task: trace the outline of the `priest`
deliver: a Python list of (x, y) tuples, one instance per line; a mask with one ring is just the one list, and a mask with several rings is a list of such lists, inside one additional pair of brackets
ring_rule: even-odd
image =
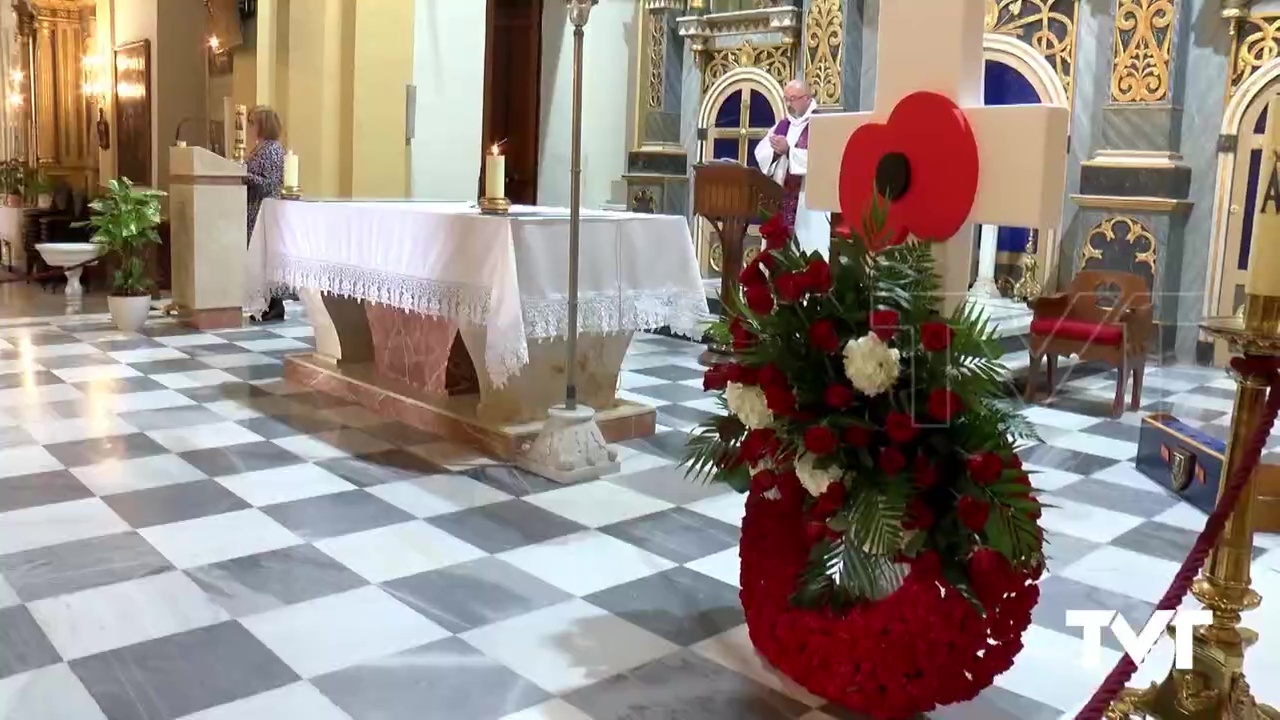
[(795, 232), (802, 249), (806, 253), (816, 251), (826, 257), (830, 243), (830, 214), (809, 210), (806, 205), (805, 192), (805, 179), (807, 173), (809, 122), (818, 107), (809, 87), (803, 80), (793, 80), (784, 89), (787, 115), (757, 144), (754, 153), (759, 168), (784, 187), (783, 214), (786, 222)]

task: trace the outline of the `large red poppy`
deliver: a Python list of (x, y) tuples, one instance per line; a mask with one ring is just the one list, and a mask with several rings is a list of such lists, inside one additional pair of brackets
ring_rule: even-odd
[(851, 135), (844, 149), (839, 180), (840, 205), (844, 218), (855, 223), (869, 211), (878, 194), (888, 200), (885, 227), (880, 237), (865, 239), (871, 251), (902, 243), (909, 234), (926, 241), (944, 241), (957, 234), (969, 217), (977, 192), (979, 165), (977, 141), (963, 111), (944, 95), (921, 91), (900, 100), (884, 124), (864, 124)]

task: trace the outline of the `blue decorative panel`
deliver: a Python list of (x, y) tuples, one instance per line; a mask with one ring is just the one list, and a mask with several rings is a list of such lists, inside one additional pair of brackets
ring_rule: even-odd
[(1254, 130), (1254, 134), (1261, 135), (1266, 132), (1266, 125), (1268, 114), (1268, 106), (1264, 106), (1255, 124)]
[(755, 129), (771, 128), (780, 120), (775, 114), (773, 107), (766, 96), (759, 92), (752, 90), (750, 94), (749, 105), (749, 127)]
[(712, 152), (714, 159), (730, 159), (736, 161), (739, 159), (740, 140), (734, 138), (717, 138), (713, 140)]
[(741, 127), (742, 102), (741, 91), (734, 91), (725, 97), (717, 111), (714, 125), (718, 128), (737, 128)]
[[(985, 63), (984, 84), (984, 104), (988, 106), (1039, 104), (1040, 98), (1034, 87), (1019, 71), (1008, 65), (988, 59)], [(997, 235), (997, 252), (1024, 253), (1030, 236), (1030, 230), (1025, 228), (999, 227)]]
[(1247, 270), (1251, 246), (1251, 241), (1254, 224), (1254, 216), (1259, 185), (1262, 160), (1262, 150), (1253, 150), (1250, 155), (1248, 177), (1242, 221), (1240, 249), (1237, 265), (1239, 270)]

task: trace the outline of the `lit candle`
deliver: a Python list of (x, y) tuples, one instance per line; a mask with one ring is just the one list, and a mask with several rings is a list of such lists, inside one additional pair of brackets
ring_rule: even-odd
[(295, 188), (299, 186), (299, 157), (290, 150), (284, 160), (284, 178), (283, 183), (286, 188)]
[(1280, 166), (1278, 153), (1280, 149), (1280, 96), (1271, 100), (1268, 109), (1267, 134), (1262, 151), (1263, 165), (1259, 184), (1246, 283), (1246, 293), (1251, 295), (1280, 297), (1280, 273), (1276, 269), (1280, 264)]
[(497, 199), (505, 198), (505, 158), (500, 152), (499, 146), (495, 144), (485, 159), (485, 197)]

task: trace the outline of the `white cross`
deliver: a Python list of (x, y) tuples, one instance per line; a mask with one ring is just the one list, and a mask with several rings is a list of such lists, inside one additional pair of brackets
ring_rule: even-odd
[[(1058, 232), (1065, 187), (1069, 111), (1065, 106), (1043, 105), (983, 106), (985, 0), (895, 0), (880, 3), (877, 72), (874, 109), (870, 112), (817, 115), (811, 121), (806, 197), (810, 210), (840, 212), (838, 181), (845, 144), (852, 133), (865, 124), (884, 122), (899, 100), (916, 91), (931, 91), (946, 96), (963, 109), (977, 140), (980, 169), (977, 196), (967, 223), (950, 241), (934, 244), (948, 312), (962, 301), (969, 283), (974, 223), (1033, 228)], [(845, 218), (854, 227), (860, 227), (861, 218)]]

